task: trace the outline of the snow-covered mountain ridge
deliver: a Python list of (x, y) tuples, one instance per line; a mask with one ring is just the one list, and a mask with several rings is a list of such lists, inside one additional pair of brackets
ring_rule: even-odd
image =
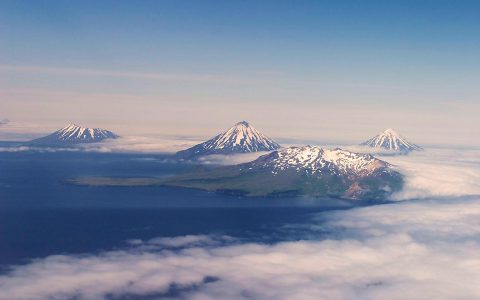
[(340, 197), (346, 199), (378, 200), (385, 199), (394, 192), (400, 190), (403, 184), (403, 177), (393, 166), (368, 154), (361, 154), (339, 149), (331, 150), (313, 146), (283, 148), (262, 156), (251, 162), (223, 167), (199, 169), (167, 179), (162, 183), (166, 185), (195, 188), (236, 195), (277, 197), (286, 196)]
[(360, 144), (363, 146), (366, 146), (374, 148), (380, 148), (393, 151), (408, 152), (415, 150), (422, 150), (421, 147), (408, 141), (403, 137), (392, 129), (388, 129), (374, 137)]
[(79, 126), (75, 124), (70, 123), (65, 127), (47, 136), (30, 141), (29, 144), (42, 145), (50, 145), (54, 146), (59, 145), (67, 145), (85, 143), (93, 143), (102, 141), (106, 139), (114, 139), (120, 137), (112, 132), (104, 129), (98, 128), (88, 128)]
[(368, 154), (361, 154), (352, 152), (338, 148), (331, 150), (313, 146), (305, 146), (301, 147), (291, 147), (282, 149), (271, 153), (252, 163), (255, 167), (270, 168), (274, 174), (284, 170), (291, 169), (301, 172), (312, 174), (327, 172), (337, 175), (354, 175), (358, 176), (367, 175), (381, 168), (391, 167), (389, 164)]
[(271, 151), (280, 148), (280, 145), (261, 133), (247, 122), (246, 121), (242, 121), (220, 134), (207, 141), (177, 153), (178, 156), (184, 158), (190, 158), (204, 155), (217, 154), (245, 153), (263, 151)]

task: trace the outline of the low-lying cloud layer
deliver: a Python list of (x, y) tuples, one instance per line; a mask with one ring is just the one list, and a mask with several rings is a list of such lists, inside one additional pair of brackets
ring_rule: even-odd
[(474, 299), (480, 297), (480, 214), (480, 197), (466, 199), (414, 201), (320, 214), (314, 217), (310, 225), (303, 225), (305, 231), (330, 231), (331, 238), (323, 240), (302, 240), (271, 245), (252, 243), (237, 243), (227, 237), (193, 236), (130, 242), (133, 246), (125, 250), (78, 256), (59, 255), (37, 260), (27, 265), (17, 267), (0, 277), (0, 299), (112, 299), (127, 295), (173, 296), (191, 299), (457, 299)]
[(393, 200), (407, 200), (434, 197), (447, 197), (467, 195), (480, 195), (480, 149), (476, 148), (427, 148), (423, 151), (413, 151), (406, 155), (399, 152), (360, 146), (346, 146), (345, 148), (355, 152), (371, 154), (394, 165), (405, 177), (405, 185), (401, 192), (395, 194), (390, 198)]
[(49, 152), (69, 151), (100, 152), (106, 153), (113, 152), (144, 153), (171, 153), (188, 148), (200, 142), (200, 140), (194, 138), (188, 139), (181, 137), (148, 137), (127, 136), (117, 139), (106, 140), (98, 143), (73, 145), (69, 147), (43, 147), (24, 145), (20, 143), (17, 145), (6, 145), (2, 147), (0, 145), (0, 152), (22, 152), (26, 151)]
[(433, 197), (443, 197), (467, 195), (480, 195), (480, 150), (476, 149), (429, 149), (424, 151), (414, 152), (408, 155), (379, 157), (395, 165), (405, 176), (405, 186), (403, 190), (392, 197), (395, 200), (404, 200)]
[(173, 153), (190, 147), (202, 141), (198, 139), (192, 138), (188, 139), (183, 137), (156, 137), (158, 138), (149, 137), (125, 136), (118, 139), (109, 140), (99, 143), (84, 145), (81, 147), (89, 151), (112, 152), (122, 152), (145, 153)]
[(271, 152), (252, 152), (254, 153), (233, 154), (227, 155), (223, 155), (217, 154), (205, 156), (200, 158), (199, 161), (204, 164), (225, 165), (233, 165), (250, 162), (254, 160), (263, 155), (270, 153)]

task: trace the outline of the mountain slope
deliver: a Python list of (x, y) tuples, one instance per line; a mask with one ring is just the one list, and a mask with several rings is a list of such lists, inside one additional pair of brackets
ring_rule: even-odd
[(416, 150), (421, 150), (423, 149), (419, 146), (409, 142), (399, 134), (392, 129), (388, 129), (383, 132), (372, 138), (360, 144), (362, 145), (374, 148), (379, 148), (394, 151), (404, 152), (408, 152)]
[(280, 148), (280, 145), (264, 135), (257, 130), (247, 122), (243, 121), (236, 124), (231, 128), (207, 141), (192, 147), (188, 149), (177, 152), (178, 157), (187, 159), (212, 154), (222, 154), (245, 153), (263, 151), (271, 151)]
[(85, 128), (74, 124), (70, 124), (65, 127), (47, 136), (33, 140), (26, 144), (33, 145), (60, 146), (71, 145), (85, 143), (93, 143), (102, 141), (106, 139), (115, 139), (120, 137), (114, 133), (110, 131), (98, 128)]
[(187, 187), (251, 196), (278, 196), (282, 195), (331, 196), (349, 199), (385, 199), (391, 193), (400, 189), (403, 183), (403, 177), (387, 163), (370, 155), (359, 154), (339, 149), (329, 150), (316, 147), (306, 146), (285, 148), (260, 157), (253, 162), (232, 166), (222, 167), (212, 170), (199, 170), (171, 178), (162, 184), (174, 186)]

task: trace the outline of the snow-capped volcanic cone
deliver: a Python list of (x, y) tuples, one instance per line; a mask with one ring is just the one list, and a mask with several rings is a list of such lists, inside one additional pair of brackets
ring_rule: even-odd
[(384, 149), (392, 151), (405, 152), (409, 152), (415, 150), (422, 150), (421, 147), (408, 141), (399, 134), (392, 129), (388, 129), (383, 132), (372, 138), (360, 144), (363, 146), (368, 146), (368, 147)]
[(110, 131), (98, 128), (89, 128), (81, 127), (74, 124), (70, 124), (65, 127), (47, 136), (33, 140), (26, 144), (32, 145), (49, 146), (62, 146), (86, 143), (93, 143), (102, 141), (106, 139), (115, 139), (120, 137), (114, 133)]
[(207, 141), (192, 147), (188, 149), (177, 152), (177, 156), (181, 158), (193, 158), (206, 155), (217, 154), (224, 154), (245, 153), (263, 151), (272, 151), (280, 148), (280, 145), (264, 135), (257, 130), (246, 121), (243, 121), (236, 124), (231, 128)]
[(349, 199), (384, 200), (392, 193), (402, 188), (404, 178), (391, 165), (368, 154), (361, 154), (339, 149), (330, 150), (311, 146), (284, 148), (262, 156), (251, 162), (238, 165), (222, 167), (212, 170), (197, 170), (187, 174), (182, 174), (169, 179), (162, 184), (182, 187), (197, 188), (213, 191), (231, 193), (236, 195), (255, 196), (331, 196)]

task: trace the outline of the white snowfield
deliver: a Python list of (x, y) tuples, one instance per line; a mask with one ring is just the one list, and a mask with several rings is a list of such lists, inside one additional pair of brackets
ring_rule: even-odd
[(182, 151), (178, 152), (179, 155), (194, 156), (217, 154), (250, 153), (250, 152), (269, 151), (279, 149), (280, 145), (258, 131), (246, 121), (242, 121), (220, 134), (207, 141)]
[(76, 125), (71, 123), (65, 127), (53, 133), (57, 135), (59, 140), (95, 140), (99, 139), (101, 140), (107, 138), (111, 138), (113, 133), (110, 131), (98, 128), (87, 128)]
[(35, 145), (49, 145), (56, 146), (76, 144), (87, 143), (93, 143), (102, 141), (106, 139), (115, 139), (120, 137), (114, 133), (110, 131), (98, 128), (90, 128), (82, 127), (71, 123), (63, 128), (47, 136), (40, 138), (34, 140), (29, 142)]
[(302, 147), (292, 147), (286, 148), (276, 151), (271, 154), (267, 155), (268, 159), (262, 161), (262, 167), (271, 167), (276, 171), (291, 169), (312, 174), (326, 171), (338, 174), (363, 175), (367, 175), (381, 168), (389, 167), (389, 164), (368, 154), (360, 154), (337, 148), (332, 150), (322, 148), (314, 146), (306, 146)]
[(394, 151), (403, 151), (407, 152), (415, 150), (423, 150), (420, 146), (409, 142), (403, 137), (392, 129), (389, 128), (383, 132), (361, 144), (362, 145), (371, 147), (376, 148), (381, 148)]
[(253, 152), (279, 149), (280, 145), (275, 142), (258, 131), (246, 121), (243, 121), (236, 124), (226, 131), (218, 135), (212, 139), (204, 143), (204, 149), (210, 150), (211, 149), (217, 149), (240, 148), (246, 152)]

